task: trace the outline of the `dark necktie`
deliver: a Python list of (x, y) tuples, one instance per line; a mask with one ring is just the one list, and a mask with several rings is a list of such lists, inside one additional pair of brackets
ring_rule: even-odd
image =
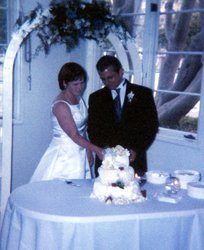
[(117, 90), (116, 88), (117, 95), (115, 99), (114, 98), (114, 102), (116, 113), (117, 122), (118, 121), (120, 121), (121, 115), (121, 108), (120, 93), (120, 88), (118, 88)]

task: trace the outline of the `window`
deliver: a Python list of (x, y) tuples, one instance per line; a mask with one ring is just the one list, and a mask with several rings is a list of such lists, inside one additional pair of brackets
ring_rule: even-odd
[(190, 139), (196, 139), (198, 130), (201, 90), (201, 85), (203, 74), (203, 68), (202, 61), (204, 37), (203, 34), (204, 29), (203, 25), (204, 17), (204, 5), (203, 1), (199, 1), (177, 0), (179, 1), (162, 0), (160, 6), (158, 9), (158, 37), (157, 46), (155, 52), (156, 56), (155, 65), (155, 77), (154, 82), (155, 96), (160, 122), (160, 126), (163, 128), (186, 132), (183, 136)]
[(2, 119), (2, 101), (3, 83), (3, 63), (6, 50), (7, 46), (7, 33), (8, 29), (7, 16), (8, 9), (7, 2), (6, 0), (0, 0), (0, 119)]
[[(142, 81), (137, 83), (147, 86), (153, 89), (159, 117), (160, 125), (160, 134), (164, 134), (169, 135), (164, 138), (181, 138), (188, 141), (197, 139), (200, 115), (201, 88), (201, 84), (203, 77), (203, 67), (202, 62), (204, 38), (204, 0), (197, 1), (179, 0), (175, 1), (169, 0), (141, 0), (139, 1), (124, 1), (124, 5), (113, 6), (113, 10), (117, 14), (119, 13), (130, 33), (134, 36), (135, 42), (139, 56), (142, 62)], [(129, 6), (134, 3), (134, 8)], [(131, 75), (131, 68), (129, 73)]]
[(203, 72), (202, 59), (204, 38), (202, 33), (203, 31), (203, 18), (204, 6), (201, 1), (176, 1), (166, 1), (162, 0), (158, 12), (158, 39), (157, 47), (155, 50), (155, 69), (154, 88), (156, 92), (155, 96), (161, 128), (184, 132), (183, 136), (188, 139), (196, 139), (197, 137), (199, 120), (200, 107), (201, 85)]

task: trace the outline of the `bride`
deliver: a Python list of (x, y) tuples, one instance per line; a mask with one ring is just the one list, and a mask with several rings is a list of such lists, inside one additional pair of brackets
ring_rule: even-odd
[(98, 157), (102, 160), (103, 156), (103, 149), (89, 142), (86, 138), (87, 109), (81, 96), (84, 90), (87, 77), (86, 71), (79, 64), (72, 62), (64, 64), (60, 70), (58, 76), (58, 80), (61, 91), (52, 104), (53, 137), (49, 146), (40, 161), (31, 179), (31, 182), (45, 180), (49, 180), (57, 178), (68, 179), (77, 179), (90, 178), (90, 167), (93, 163), (93, 156), (92, 152), (95, 152)]

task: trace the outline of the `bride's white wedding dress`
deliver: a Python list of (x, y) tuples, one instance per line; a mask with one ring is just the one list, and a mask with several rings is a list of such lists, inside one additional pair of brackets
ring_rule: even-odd
[[(83, 148), (75, 143), (62, 129), (53, 113), (52, 112), (53, 133), (53, 137), (51, 142), (48, 148), (41, 159), (30, 181), (32, 182), (34, 181), (49, 180), (57, 178), (68, 179), (77, 179), (90, 178), (90, 173), (88, 160), (86, 152), (86, 149)], [(70, 105), (69, 103), (62, 100), (59, 100), (53, 103), (54, 106), (57, 102), (64, 102), (70, 107), (73, 118), (75, 122), (80, 135), (85, 137), (86, 130), (87, 114), (87, 109), (83, 100), (81, 98), (78, 105)]]

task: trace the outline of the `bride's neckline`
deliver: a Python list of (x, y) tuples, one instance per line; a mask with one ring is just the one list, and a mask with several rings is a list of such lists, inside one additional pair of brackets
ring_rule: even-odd
[(75, 105), (79, 105), (80, 99), (82, 98), (78, 97), (80, 98), (73, 97), (75, 96), (68, 95), (65, 93), (61, 95), (60, 94), (59, 98), (56, 99), (58, 100), (62, 100), (68, 103), (69, 104), (74, 106)]
[(80, 99), (78, 103), (74, 104), (71, 103), (67, 100), (62, 99), (58, 99), (54, 101), (57, 102), (65, 102), (71, 106), (78, 106), (80, 103)]

